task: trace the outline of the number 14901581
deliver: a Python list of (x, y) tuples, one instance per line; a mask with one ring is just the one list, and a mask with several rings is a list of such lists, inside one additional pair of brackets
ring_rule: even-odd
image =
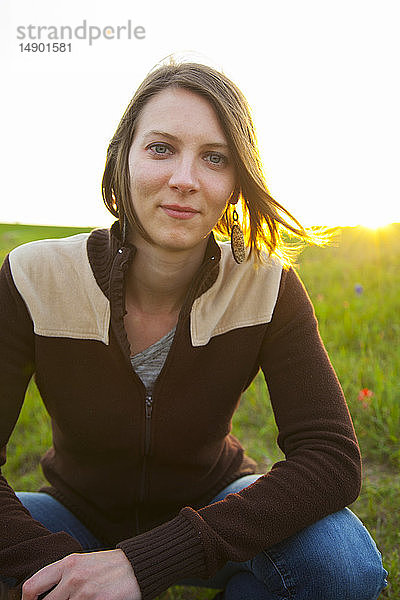
[(58, 43), (60, 42), (47, 43), (39, 42), (41, 43), (33, 42), (26, 43), (20, 43), (19, 46), (21, 52), (72, 52), (72, 43)]

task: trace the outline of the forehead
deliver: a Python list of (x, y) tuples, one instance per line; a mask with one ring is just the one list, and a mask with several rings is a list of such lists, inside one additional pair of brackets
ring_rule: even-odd
[(192, 91), (180, 88), (168, 88), (153, 96), (146, 104), (139, 115), (136, 127), (135, 136), (144, 136), (148, 132), (154, 130), (162, 130), (177, 136), (185, 137), (191, 135), (203, 138), (213, 136), (212, 142), (226, 142), (226, 138), (215, 110), (209, 101), (204, 97)]

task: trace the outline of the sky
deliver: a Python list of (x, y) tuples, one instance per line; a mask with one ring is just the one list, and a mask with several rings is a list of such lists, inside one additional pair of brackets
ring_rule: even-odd
[[(108, 226), (113, 220), (102, 203), (101, 184), (107, 146), (134, 91), (150, 69), (168, 55), (203, 62), (223, 71), (243, 90), (251, 106), (270, 193), (305, 225), (357, 225), (377, 226), (400, 221), (399, 173), (400, 161), (400, 41), (399, 30), (400, 4), (397, 0), (279, 0), (222, 0), (204, 3), (179, 0), (126, 1), (58, 0), (0, 0), (0, 67), (2, 75), (2, 92), (0, 96), (0, 161), (1, 179), (0, 222), (89, 226)], [(66, 42), (66, 52), (47, 51), (54, 42)], [(45, 51), (27, 51), (27, 44), (42, 43)], [(61, 26), (67, 38), (70, 29), (72, 38), (61, 40)]]

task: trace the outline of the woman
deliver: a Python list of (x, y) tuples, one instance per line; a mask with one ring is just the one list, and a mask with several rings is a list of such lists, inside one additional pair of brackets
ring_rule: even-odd
[[(10, 252), (1, 273), (2, 388), (1, 444), (5, 447), (16, 420), (32, 372), (53, 423), (53, 447), (41, 461), (49, 486), (37, 493), (18, 493), (19, 501), (3, 478), (0, 507), (3, 529), (0, 557), (0, 574), (15, 590), (24, 580), (22, 600), (31, 600), (48, 591), (48, 600), (75, 598), (126, 600), (151, 599), (176, 582), (224, 589), (220, 596), (229, 600), (287, 598), (303, 599), (376, 598), (385, 584), (385, 573), (372, 538), (346, 506), (357, 498), (360, 485), (359, 449), (343, 395), (319, 336), (312, 306), (293, 269), (288, 268), (288, 253), (280, 237), (280, 224), (307, 240), (307, 234), (296, 221), (292, 226), (282, 217), (286, 212), (268, 194), (257, 153), (251, 117), (243, 95), (229, 79), (207, 66), (189, 63), (161, 65), (147, 76), (129, 105), (110, 144), (103, 181), (103, 200), (118, 220), (111, 228), (60, 240), (37, 241)], [(240, 396), (261, 368), (265, 374), (279, 431), (278, 442), (286, 457), (264, 475), (256, 475), (255, 465), (229, 431), (231, 418)], [(241, 201), (247, 249), (243, 248), (236, 206)], [(212, 233), (233, 231), (232, 244), (217, 243)]]

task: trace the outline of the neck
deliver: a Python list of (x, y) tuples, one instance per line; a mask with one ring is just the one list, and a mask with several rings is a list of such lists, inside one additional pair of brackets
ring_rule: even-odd
[(126, 295), (126, 303), (147, 314), (171, 314), (180, 310), (191, 282), (202, 262), (207, 244), (207, 239), (196, 248), (185, 251), (170, 251), (154, 246), (141, 238), (133, 240), (136, 250), (135, 257), (131, 265), (127, 280)]

